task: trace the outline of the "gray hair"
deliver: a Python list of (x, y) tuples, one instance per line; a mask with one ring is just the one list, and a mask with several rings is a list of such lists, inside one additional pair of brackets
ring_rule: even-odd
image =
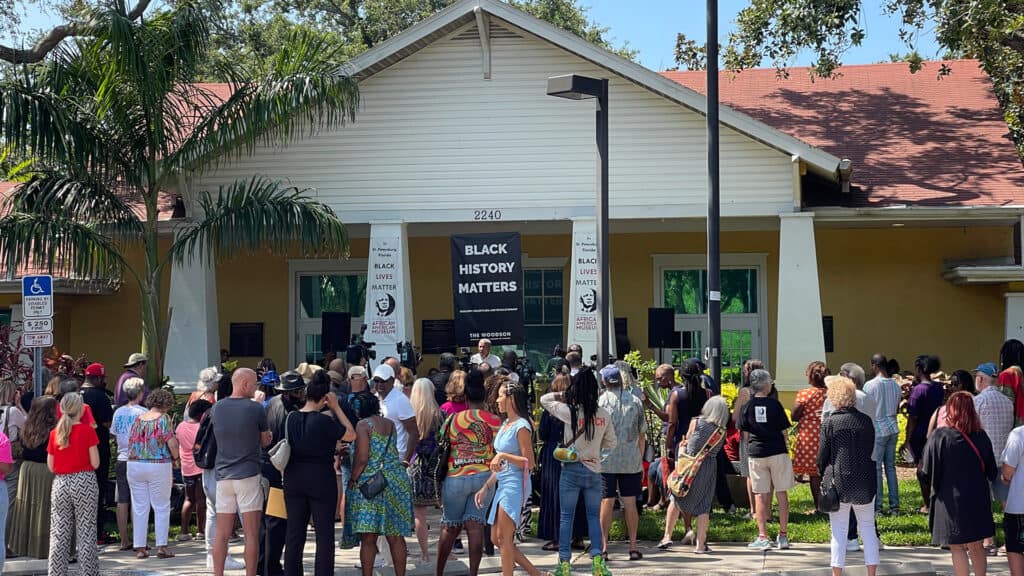
[(852, 362), (844, 363), (840, 368), (840, 374), (845, 373), (854, 383), (857, 389), (862, 389), (866, 381), (866, 374), (863, 368), (859, 365)]
[(81, 385), (79, 381), (73, 378), (68, 377), (62, 380), (59, 385), (59, 394), (62, 396), (72, 392), (79, 392)]
[(728, 425), (730, 418), (730, 412), (727, 401), (721, 396), (712, 396), (704, 405), (701, 411), (701, 416), (707, 421), (719, 427), (724, 428)]
[(761, 369), (755, 369), (750, 374), (750, 384), (755, 393), (770, 391), (772, 384), (772, 376), (767, 370)]
[(632, 367), (624, 361), (620, 360), (613, 363), (620, 372), (620, 380), (623, 388), (629, 389), (630, 388), (638, 387), (639, 385), (636, 379), (633, 375)]
[(121, 390), (130, 401), (135, 400), (140, 397), (145, 385), (143, 379), (138, 377), (132, 377), (125, 380), (125, 381), (122, 385)]

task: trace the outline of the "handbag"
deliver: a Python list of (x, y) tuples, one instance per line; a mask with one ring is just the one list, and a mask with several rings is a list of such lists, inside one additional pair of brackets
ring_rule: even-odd
[(436, 437), (435, 448), (438, 457), (433, 461), (434, 469), (428, 471), (432, 476), (436, 485), (440, 488), (447, 476), (448, 468), (448, 462), (450, 454), (451, 446), (450, 440), (448, 436), (454, 416), (450, 415), (445, 420)]
[(682, 445), (686, 440), (681, 441), (677, 451), (677, 456), (674, 470), (669, 476), (666, 483), (669, 490), (673, 495), (681, 498), (686, 496), (691, 488), (702, 463), (710, 451), (724, 436), (724, 431), (720, 426), (716, 428), (695, 455), (686, 455)]
[(18, 439), (11, 439), (9, 429), (10, 412), (13, 408), (13, 406), (7, 406), (4, 412), (4, 434), (10, 442), (12, 459), (16, 462), (23, 459), (24, 446), (20, 439), (20, 430)]
[(585, 431), (585, 427), (579, 430), (570, 442), (561, 444), (553, 450), (553, 455), (556, 460), (565, 463), (575, 463), (579, 461), (579, 456), (575, 446), (575, 443), (578, 439)]
[(285, 437), (272, 447), (268, 452), (270, 462), (279, 472), (283, 473), (289, 462), (291, 453), (289, 426), (289, 422), (293, 412), (286, 417), (285, 424)]
[(979, 450), (967, 434), (957, 429), (973, 450), (975, 453), (980, 463), (982, 470), (983, 474), (987, 473), (987, 468), (981, 454)]
[(840, 498), (835, 481), (835, 472), (833, 468), (833, 473), (831, 477), (831, 486), (827, 489), (823, 488), (819, 496), (817, 509), (823, 513), (829, 513), (838, 511), (840, 507)]
[(358, 486), (361, 493), (365, 499), (372, 500), (386, 489), (388, 485), (388, 481), (384, 474), (384, 458), (386, 458), (395, 435), (394, 430), (389, 438), (383, 454), (382, 453), (380, 466), (375, 474)]
[(192, 449), (194, 461), (197, 467), (202, 469), (211, 470), (215, 468), (217, 452), (217, 443), (213, 428), (212, 417), (212, 410), (206, 413), (203, 417)]

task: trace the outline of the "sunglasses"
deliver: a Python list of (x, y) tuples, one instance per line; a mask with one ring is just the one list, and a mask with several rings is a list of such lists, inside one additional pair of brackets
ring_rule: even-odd
[(376, 378), (375, 377), (372, 381), (373, 383), (378, 384), (382, 384), (386, 381)]

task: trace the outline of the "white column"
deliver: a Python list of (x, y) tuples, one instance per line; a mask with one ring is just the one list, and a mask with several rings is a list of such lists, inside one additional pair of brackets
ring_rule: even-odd
[(398, 356), (396, 343), (407, 341), (412, 341), (414, 337), (407, 228), (405, 223), (372, 223), (371, 227), (367, 276), (366, 305), (364, 319), (367, 329), (365, 339), (376, 343), (378, 361), (387, 356)]
[(824, 341), (813, 215), (809, 213), (787, 213), (781, 215), (778, 299), (775, 378), (779, 390), (798, 390), (806, 384), (805, 370), (810, 361), (825, 360)]
[[(572, 250), (567, 344), (579, 344), (584, 350), (584, 363), (589, 363), (591, 355), (596, 354), (599, 335), (597, 328), (597, 321), (601, 295), (598, 289), (600, 277), (600, 265), (597, 255), (597, 244), (596, 221), (591, 218), (573, 220), (573, 245)], [(614, 312), (611, 297), (611, 286), (608, 290), (609, 306), (608, 330), (609, 336), (609, 354), (615, 355)]]
[(1006, 304), (1005, 327), (1005, 339), (1015, 339), (1024, 341), (1024, 293), (1005, 293)]
[(199, 372), (206, 367), (219, 365), (220, 354), (219, 325), (215, 271), (212, 264), (201, 264), (196, 260), (190, 264), (174, 265), (171, 272), (169, 299), (169, 314), (170, 318), (164, 371), (178, 392), (194, 390)]

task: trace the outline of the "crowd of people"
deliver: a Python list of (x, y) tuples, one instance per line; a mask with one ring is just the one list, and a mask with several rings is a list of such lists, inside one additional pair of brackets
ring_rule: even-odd
[[(875, 515), (901, 513), (895, 463), (899, 452), (914, 463), (934, 545), (950, 549), (956, 576), (985, 573), (987, 557), (999, 554), (991, 503), (1004, 507), (1005, 550), (1013, 576), (1024, 576), (1024, 479), (1014, 474), (1024, 457), (1024, 344), (1013, 339), (1004, 344), (998, 361), (944, 377), (938, 357), (919, 355), (910, 374), (882, 354), (872, 356), (868, 374), (857, 363), (842, 364), (835, 375), (821, 360), (807, 366), (807, 381), (789, 414), (780, 401), (772, 376), (756, 358), (744, 363), (732, 409), (698, 359), (658, 366), (653, 375), (664, 401), (643, 393), (630, 366), (618, 361), (599, 369), (585, 365), (578, 345), (549, 366), (551, 378), (536, 422), (529, 385), (482, 341), (467, 371), (451, 353), (442, 355), (439, 369), (422, 379), (393, 357), (370, 369), (363, 354), (280, 372), (268, 358), (255, 369), (206, 368), (181, 409), (171, 391), (145, 387), (146, 356), (133, 353), (112, 390), (107, 390), (105, 367), (95, 363), (56, 375), (37, 399), (9, 381), (0, 381), (0, 570), (5, 554), (48, 558), (49, 574), (63, 575), (74, 558), (86, 575), (98, 573), (97, 547), (114, 543), (141, 559), (175, 557), (169, 541), (174, 483), (184, 486), (178, 539), (203, 541), (213, 573), (244, 569), (248, 576), (303, 575), (302, 559), (310, 524), (315, 538), (314, 575), (334, 574), (335, 546), (357, 548), (364, 575), (382, 565), (385, 545), (397, 576), (407, 571), (406, 537), (415, 535), (416, 561), (442, 574), (455, 553), (468, 553), (470, 574), (477, 575), (483, 555), (499, 554), (506, 576), (518, 565), (532, 576), (541, 573), (516, 545), (527, 529), (539, 492), (538, 536), (558, 559), (555, 575), (569, 576), (572, 550), (588, 550), (595, 576), (608, 575), (608, 540), (614, 508), (622, 507), (631, 561), (644, 558), (636, 539), (643, 506), (665, 513), (665, 534), (657, 548), (669, 549), (679, 519), (694, 554), (709, 554), (708, 533), (713, 503), (735, 511), (726, 477), (745, 477), (750, 517), (757, 522), (750, 549), (789, 548), (789, 492), (801, 478), (809, 483), (816, 510), (830, 518), (832, 571), (842, 573), (847, 551), (862, 548), (869, 575), (876, 574), (880, 545)], [(650, 445), (649, 414), (662, 421), (663, 445)], [(428, 513), (441, 508), (436, 550), (431, 549)], [(227, 547), (241, 528), (245, 557), (230, 557)], [(117, 538), (105, 531), (108, 505), (116, 507)], [(906, 415), (906, 446), (898, 446), (900, 412)], [(770, 532), (773, 502), (777, 505), (777, 530)], [(155, 541), (148, 540), (152, 512)]]

